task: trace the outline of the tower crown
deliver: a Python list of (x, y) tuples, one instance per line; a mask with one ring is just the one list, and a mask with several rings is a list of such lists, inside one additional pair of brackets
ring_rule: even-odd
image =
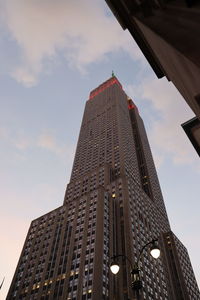
[(104, 91), (107, 88), (115, 84), (118, 84), (122, 90), (122, 86), (121, 84), (115, 76), (113, 76), (106, 81), (100, 85), (95, 89), (90, 92), (90, 98), (89, 96), (90, 101), (92, 99), (100, 93)]

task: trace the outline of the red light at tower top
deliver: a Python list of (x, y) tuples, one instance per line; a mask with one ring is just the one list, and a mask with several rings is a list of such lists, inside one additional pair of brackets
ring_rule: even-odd
[(132, 104), (128, 104), (128, 108), (129, 110), (134, 108), (136, 107)]
[[(117, 84), (122, 90), (122, 86), (121, 84), (116, 77), (115, 78), (113, 71), (112, 73), (112, 77), (110, 78), (106, 81), (100, 85), (95, 89), (90, 92), (89, 100), (93, 99), (94, 97), (98, 95), (109, 87), (115, 84)], [(131, 98), (127, 97), (128, 105), (128, 109), (130, 110), (134, 109), (138, 111), (138, 109), (136, 105), (134, 103)]]
[(137, 106), (136, 106), (132, 100), (133, 99), (128, 98), (128, 108), (129, 110), (134, 109), (138, 110)]
[(91, 99), (98, 95), (98, 94), (102, 92), (107, 88), (115, 84), (118, 84), (122, 90), (122, 86), (118, 80), (114, 75), (113, 77), (112, 77), (102, 84), (92, 91), (91, 91), (89, 99)]

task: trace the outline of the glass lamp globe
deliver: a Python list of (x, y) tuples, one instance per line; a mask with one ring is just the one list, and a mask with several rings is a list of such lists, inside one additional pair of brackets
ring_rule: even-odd
[(150, 252), (153, 258), (157, 259), (158, 257), (159, 259), (160, 254), (160, 250), (158, 246), (154, 245), (153, 247), (152, 245)]
[(113, 262), (110, 266), (110, 268), (111, 272), (115, 275), (118, 273), (120, 268), (117, 262)]

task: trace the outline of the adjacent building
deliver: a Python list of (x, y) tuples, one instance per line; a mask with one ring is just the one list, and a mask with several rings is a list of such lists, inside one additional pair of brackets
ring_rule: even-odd
[[(121, 25), (123, 29), (128, 29), (134, 39), (145, 56), (158, 78), (160, 78), (164, 76), (174, 84), (195, 114), (200, 125), (200, 33), (200, 2), (197, 0), (123, 0), (106, 0), (106, 1)], [(200, 134), (198, 131), (198, 152), (200, 148)]]
[(177, 237), (171, 231), (162, 234), (163, 242), (163, 254), (165, 257), (166, 264), (170, 282), (170, 299), (181, 299), (185, 300), (190, 299), (199, 299), (199, 295), (197, 292), (198, 288), (195, 279), (193, 275), (193, 270), (189, 258), (187, 250)]
[(200, 156), (200, 119), (196, 117), (193, 118), (187, 121), (182, 124), (181, 125), (191, 142), (198, 155)]
[[(26, 300), (69, 299), (118, 300), (133, 299), (133, 294), (131, 288), (130, 267), (125, 260), (121, 261), (122, 269), (115, 278), (109, 269), (112, 255), (124, 253), (134, 264), (142, 247), (154, 238), (158, 238), (163, 253), (160, 259), (154, 261), (146, 250), (142, 256), (140, 266), (143, 285), (140, 295), (140, 299), (155, 300), (177, 300), (181, 299), (200, 300), (200, 295), (188, 255), (184, 247), (172, 233), (170, 227), (158, 179), (145, 129), (137, 108), (133, 101), (127, 97), (117, 77), (113, 76), (92, 91), (86, 104), (73, 166), (70, 181), (67, 186), (63, 205), (35, 220), (31, 224), (8, 295), (7, 300), (28, 299)], [(178, 299), (176, 292), (183, 297)], [(189, 282), (187, 273), (191, 277)]]

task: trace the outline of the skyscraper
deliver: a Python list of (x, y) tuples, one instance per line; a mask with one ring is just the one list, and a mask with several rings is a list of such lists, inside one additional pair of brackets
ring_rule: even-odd
[(8, 295), (7, 300), (25, 299), (30, 300), (37, 299), (91, 299), (95, 300), (110, 299), (133, 299), (130, 277), (130, 267), (125, 260), (121, 261), (122, 271), (115, 277), (110, 272), (109, 267), (113, 254), (124, 254), (134, 263), (138, 257), (139, 252), (145, 244), (157, 237), (162, 250), (162, 257), (155, 262), (145, 250), (141, 259), (141, 273), (143, 285), (140, 295), (142, 299), (154, 300), (159, 299), (171, 300), (184, 299), (199, 300), (200, 296), (188, 255), (184, 247), (171, 231), (159, 183), (143, 123), (136, 106), (127, 96), (117, 78), (113, 76), (91, 92), (86, 105), (70, 180), (67, 186), (63, 205), (39, 218), (32, 221)]

